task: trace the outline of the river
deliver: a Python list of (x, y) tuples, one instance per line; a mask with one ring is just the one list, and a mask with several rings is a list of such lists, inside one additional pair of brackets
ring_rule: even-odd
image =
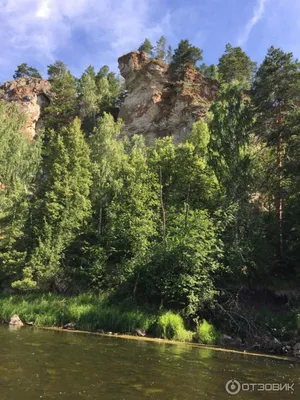
[[(244, 355), (184, 345), (179, 345), (114, 338), (67, 332), (59, 332), (27, 327), (12, 331), (6, 326), (0, 326), (0, 400), (36, 400), (40, 399), (69, 400), (93, 399), (98, 400), (129, 400), (152, 399), (158, 400), (237, 399), (253, 400), (264, 399), (300, 399), (300, 365), (292, 362), (263, 357)], [(240, 393), (231, 396), (226, 392), (225, 383), (233, 379), (239, 382), (230, 383), (228, 389), (234, 391), (241, 385)], [(259, 383), (269, 384), (264, 386), (256, 385)]]

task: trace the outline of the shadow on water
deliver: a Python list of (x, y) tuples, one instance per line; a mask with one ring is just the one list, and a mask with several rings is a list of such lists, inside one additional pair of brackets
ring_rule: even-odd
[[(153, 399), (162, 400), (230, 399), (281, 399), (300, 398), (300, 368), (298, 364), (267, 358), (221, 352), (189, 346), (147, 342), (79, 334), (68, 332), (47, 331), (31, 328), (22, 328), (18, 330), (10, 330), (4, 326), (0, 326), (0, 348), (1, 352), (0, 375), (0, 400), (18, 400), (51, 399), (74, 400), (78, 399), (125, 400)], [(294, 383), (294, 392), (290, 391), (272, 392), (244, 391), (235, 396), (230, 396), (225, 389), (226, 382), (235, 379), (242, 383)]]

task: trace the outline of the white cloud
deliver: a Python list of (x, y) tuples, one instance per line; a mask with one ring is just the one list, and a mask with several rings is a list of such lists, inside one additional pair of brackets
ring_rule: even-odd
[[(151, 20), (152, 13), (161, 0), (42, 0), (0, 0), (0, 35), (1, 39), (0, 50), (0, 66), (4, 68), (7, 59), (11, 60), (11, 64), (15, 66), (19, 60), (25, 61), (32, 58), (39, 63), (47, 64), (57, 58), (57, 53), (67, 48), (72, 48), (73, 38), (71, 42), (72, 34), (77, 30), (87, 37), (94, 47), (90, 62), (101, 52), (101, 48), (105, 47), (104, 52), (115, 58), (137, 47), (146, 36), (151, 40), (156, 40), (158, 36), (165, 32), (165, 25), (168, 25), (168, 15), (162, 15), (156, 23)], [(87, 58), (87, 54), (82, 54), (82, 59)]]
[(243, 32), (238, 39), (238, 45), (241, 46), (246, 44), (249, 38), (251, 32), (255, 25), (260, 21), (263, 16), (265, 8), (265, 6), (268, 0), (257, 0), (257, 3), (254, 9), (252, 17), (250, 19), (245, 26)]

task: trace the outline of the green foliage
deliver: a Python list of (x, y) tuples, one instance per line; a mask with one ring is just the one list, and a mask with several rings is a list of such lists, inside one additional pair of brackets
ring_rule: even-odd
[(219, 80), (219, 73), (218, 66), (213, 64), (209, 65), (209, 66), (204, 63), (202, 63), (199, 68), (200, 72), (206, 77), (217, 80)]
[(159, 316), (153, 328), (152, 328), (156, 337), (172, 340), (185, 341), (191, 341), (192, 339), (193, 333), (185, 329), (183, 320), (181, 316), (170, 311), (169, 311)]
[(212, 345), (218, 343), (219, 335), (215, 327), (204, 319), (204, 320), (200, 322), (197, 326), (196, 331), (196, 339), (199, 343)]
[(197, 47), (191, 45), (188, 40), (181, 40), (179, 44), (177, 49), (175, 49), (170, 67), (173, 74), (176, 78), (181, 78), (185, 65), (188, 64), (195, 66), (197, 62), (202, 60), (202, 50)]
[(250, 57), (239, 47), (234, 47), (230, 44), (226, 44), (225, 52), (219, 60), (218, 67), (219, 77), (222, 82), (230, 83), (234, 81), (244, 82), (249, 84), (252, 81), (254, 73), (256, 69), (256, 62), (251, 61)]
[(165, 60), (166, 54), (166, 47), (167, 41), (165, 36), (161, 36), (157, 42), (156, 41), (156, 45), (154, 49), (154, 57), (163, 60)]
[[(298, 108), (300, 97), (300, 64), (298, 60), (293, 60), (293, 53), (286, 53), (279, 49), (271, 47), (266, 56), (256, 75), (253, 86), (253, 107), (256, 117), (256, 123), (255, 127), (262, 144), (267, 147), (269, 151), (270, 161), (273, 165), (273, 168), (268, 168), (266, 172), (266, 181), (271, 184), (264, 188), (266, 193), (271, 199), (273, 212), (275, 215), (276, 226), (273, 242), (275, 244), (277, 261), (285, 270), (284, 252), (289, 250), (289, 246), (285, 239), (285, 230), (290, 231), (290, 226), (285, 222), (286, 204), (288, 204), (289, 193), (287, 190), (290, 179), (294, 180), (294, 174), (289, 167), (292, 154), (287, 153), (291, 149), (290, 144), (295, 141), (296, 136), (295, 131), (297, 125), (299, 121), (299, 115)], [(293, 246), (293, 242), (289, 243)]]
[(18, 65), (13, 76), (14, 79), (18, 79), (22, 77), (35, 78), (42, 78), (40, 74), (36, 68), (32, 67), (27, 65), (27, 63), (21, 63), (23, 64)]
[(46, 129), (60, 129), (70, 123), (78, 113), (76, 84), (76, 80), (68, 70), (66, 65), (62, 61), (57, 61), (53, 64), (48, 66), (48, 78), (51, 85), (51, 91), (52, 95), (50, 104), (44, 111), (44, 123)]
[[(181, 41), (174, 53), (163, 35), (154, 46), (146, 39), (138, 50), (169, 63), (172, 80), (182, 80), (186, 64), (190, 64), (207, 77), (219, 80), (219, 91), (207, 115), (195, 123), (183, 142), (175, 146), (172, 136), (159, 139), (147, 146), (142, 135), (123, 135), (123, 122), (116, 120), (117, 109), (127, 94), (126, 85), (105, 65), (98, 72), (90, 65), (77, 80), (62, 61), (57, 61), (48, 67), (49, 80), (52, 86), (51, 103), (43, 112), (44, 132), (30, 142), (22, 132), (25, 120), (13, 104), (0, 105), (0, 288), (12, 286), (15, 291), (49, 291), (79, 293), (89, 290), (114, 292), (114, 301), (124, 299), (135, 308), (117, 308), (95, 298), (42, 298), (40, 308), (36, 297), (28, 297), (24, 304), (24, 315), (38, 324), (58, 324), (74, 320), (84, 329), (104, 328), (123, 332), (137, 327), (157, 331), (159, 336), (190, 341), (191, 334), (185, 330), (181, 317), (170, 312), (157, 317), (140, 311), (136, 305), (148, 303), (176, 310), (189, 319), (215, 315), (217, 302), (226, 302), (226, 310), (237, 306), (238, 301), (228, 302), (242, 287), (273, 286), (271, 277), (296, 285), (300, 272), (300, 143), (299, 136), (300, 114), (300, 65), (293, 55), (271, 47), (257, 73), (254, 64), (241, 48), (228, 45), (217, 66), (196, 65), (202, 58), (202, 51), (185, 40)], [(200, 342), (214, 343), (218, 335), (210, 324), (204, 321), (197, 328)], [(15, 76), (36, 76), (38, 71), (21, 63)], [(8, 311), (15, 311), (12, 300), (5, 302)], [(295, 327), (296, 314), (293, 310), (288, 318)], [(30, 309), (29, 299), (35, 303)]]
[(166, 64), (170, 64), (172, 62), (173, 52), (171, 45), (169, 45), (167, 49), (167, 50), (165, 61), (168, 63)]
[(96, 115), (99, 111), (98, 97), (96, 81), (96, 75), (94, 70), (92, 67), (88, 67), (86, 71), (83, 74), (79, 82), (79, 91), (81, 95), (80, 106), (80, 113), (83, 118), (87, 117), (95, 121)]
[(18, 110), (14, 104), (5, 105), (0, 102), (0, 283), (15, 276), (23, 262), (26, 252), (24, 248), (24, 232), (26, 220), (28, 216), (29, 204), (33, 189), (32, 184), (38, 171), (41, 157), (41, 142), (39, 138), (34, 142), (29, 141), (22, 131), (24, 126), (25, 118)]
[(91, 181), (89, 150), (80, 129), (80, 123), (77, 118), (68, 128), (63, 128), (59, 134), (52, 132), (52, 136), (47, 146), (47, 156), (45, 160), (45, 167), (47, 171), (47, 180), (42, 188), (36, 203), (31, 237), (32, 247), (27, 261), (28, 266), (23, 270), (23, 280), (14, 282), (13, 287), (20, 289), (25, 287), (25, 281), (29, 283), (31, 275), (35, 284), (30, 284), (28, 289), (35, 287), (46, 289), (54, 285), (64, 285), (64, 272), (62, 268), (63, 252), (81, 230), (90, 214), (91, 206), (89, 196)]
[(147, 55), (152, 56), (153, 54), (153, 50), (154, 48), (149, 39), (145, 38), (144, 42), (142, 43), (138, 49), (139, 52), (145, 52)]

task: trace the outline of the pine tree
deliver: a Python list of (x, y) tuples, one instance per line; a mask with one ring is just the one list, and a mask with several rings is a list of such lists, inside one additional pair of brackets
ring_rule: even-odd
[(76, 81), (64, 63), (60, 61), (57, 61), (53, 64), (48, 66), (48, 70), (49, 82), (51, 83), (52, 93), (51, 103), (45, 110), (44, 124), (47, 129), (60, 129), (72, 121), (78, 113)]
[(218, 68), (220, 80), (229, 83), (235, 80), (248, 83), (252, 80), (256, 67), (256, 63), (252, 61), (248, 55), (239, 47), (233, 47), (229, 44), (226, 44), (225, 52), (219, 60)]
[(156, 41), (156, 45), (154, 49), (154, 57), (163, 60), (165, 60), (166, 54), (166, 42), (167, 44), (166, 38), (165, 36), (161, 36), (157, 42)]
[(148, 56), (152, 57), (153, 55), (153, 50), (154, 48), (149, 40), (149, 39), (146, 38), (143, 43), (142, 43), (138, 49), (139, 52), (145, 52)]
[(177, 49), (175, 49), (171, 65), (171, 69), (174, 76), (180, 78), (184, 70), (185, 65), (188, 64), (195, 66), (198, 61), (202, 60), (202, 50), (196, 47), (191, 45), (188, 40), (181, 40), (179, 44)]
[(275, 205), (278, 232), (277, 239), (277, 256), (280, 260), (283, 255), (283, 206), (284, 164), (283, 166), (286, 145), (291, 133), (290, 126), (286, 122), (287, 120), (297, 107), (300, 99), (300, 62), (293, 60), (293, 53), (285, 53), (280, 49), (271, 47), (266, 56), (256, 75), (253, 86), (253, 103), (256, 116), (256, 132), (264, 143), (275, 151), (276, 156), (275, 165), (276, 186)]
[(172, 62), (173, 52), (171, 45), (169, 45), (167, 50), (166, 59), (167, 64), (170, 64)]
[(13, 79), (18, 79), (22, 77), (37, 78), (41, 78), (41, 75), (36, 68), (30, 66), (29, 67), (27, 63), (21, 63), (23, 64), (18, 65), (13, 76)]

